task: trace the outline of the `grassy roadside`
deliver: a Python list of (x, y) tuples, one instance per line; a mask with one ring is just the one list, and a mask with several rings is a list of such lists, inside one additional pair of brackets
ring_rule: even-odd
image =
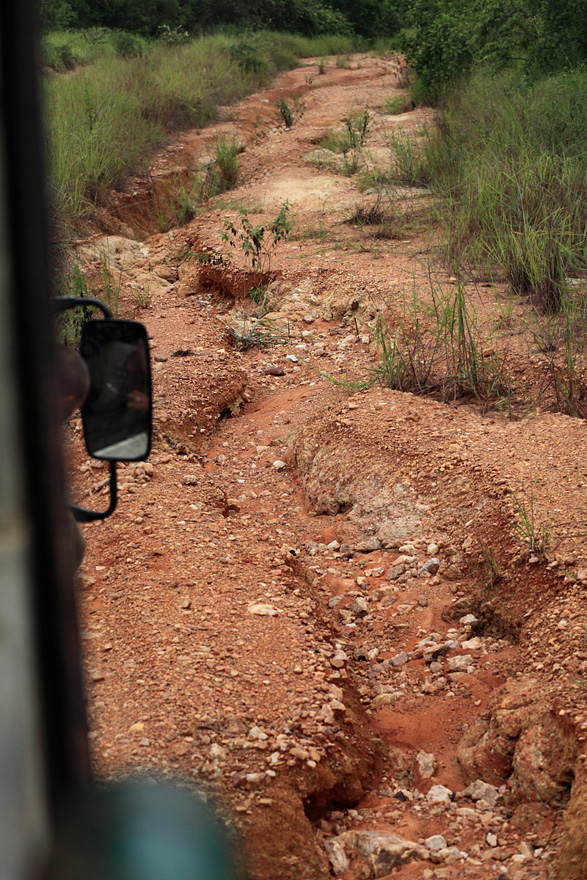
[[(543, 369), (539, 394), (550, 394), (552, 409), (574, 416), (587, 417), (587, 364), (584, 357), (587, 321), (587, 151), (585, 147), (587, 70), (580, 69), (549, 76), (530, 84), (515, 70), (495, 74), (483, 69), (446, 95), (438, 109), (436, 123), (421, 138), (407, 137), (391, 139), (392, 164), (381, 179), (429, 186), (434, 194), (435, 242), (460, 291), (462, 280), (503, 282), (509, 287), (509, 298), (495, 322), (495, 331), (511, 326), (514, 298), (520, 296), (525, 304), (525, 324), (532, 339), (530, 354), (539, 356)], [(403, 390), (436, 391), (437, 362), (451, 392), (470, 394), (482, 400), (507, 400), (509, 381), (502, 363), (485, 360), (485, 353), (495, 348), (491, 339), (486, 346), (476, 334), (475, 318), (464, 295), (446, 301), (434, 293), (430, 324), (421, 323), (421, 309), (404, 310), (399, 329), (384, 323), (375, 329), (381, 353), (379, 380)]]
[(587, 71), (581, 69), (548, 77), (530, 87), (514, 71), (492, 76), (479, 71), (463, 88), (450, 94), (440, 111), (438, 129), (426, 146), (428, 173), (432, 187), (442, 199), (441, 219), (445, 223), (450, 258), (462, 265), (468, 263), (471, 269), (507, 281), (514, 293), (528, 296), (532, 304), (542, 312), (555, 313), (568, 309), (571, 280), (587, 273), (587, 151), (584, 144), (587, 127)]
[[(143, 169), (153, 152), (163, 144), (171, 131), (205, 125), (214, 119), (218, 106), (230, 103), (259, 88), (277, 72), (295, 66), (299, 57), (315, 55), (322, 56), (353, 51), (352, 40), (336, 35), (305, 38), (292, 35), (261, 33), (242, 38), (219, 34), (194, 40), (146, 42), (132, 36), (132, 42), (102, 32), (89, 39), (73, 35), (66, 51), (88, 63), (65, 76), (46, 76), (45, 97), (49, 163), (49, 180), (54, 238), (63, 247), (78, 235), (95, 208), (126, 175)], [(46, 43), (46, 52), (64, 44), (55, 33)], [(84, 56), (80, 49), (88, 46), (88, 53)]]

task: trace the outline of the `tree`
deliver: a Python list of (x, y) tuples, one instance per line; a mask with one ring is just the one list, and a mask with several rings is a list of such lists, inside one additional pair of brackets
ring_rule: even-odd
[(405, 51), (408, 62), (414, 67), (428, 96), (433, 98), (447, 85), (470, 70), (474, 60), (473, 31), (471, 27), (471, 10), (474, 0), (415, 0), (408, 14), (410, 30), (404, 38), (402, 47)]
[(70, 4), (67, 0), (40, 0), (39, 9), (39, 13), (41, 24), (43, 31), (47, 31), (60, 29), (64, 29), (76, 24), (76, 15)]
[(558, 70), (573, 68), (587, 59), (587, 0), (461, 0), (415, 0), (408, 14), (410, 30), (406, 36), (403, 47), (410, 62), (417, 71), (425, 90), (433, 96), (454, 80), (467, 73), (475, 64), (490, 63), (497, 67), (520, 65), (528, 79), (535, 79)]
[(354, 0), (329, 0), (331, 6), (345, 17), (350, 23), (355, 33), (368, 38), (373, 38), (379, 36), (388, 36), (397, 32), (403, 24), (405, 0), (363, 0), (359, 3)]

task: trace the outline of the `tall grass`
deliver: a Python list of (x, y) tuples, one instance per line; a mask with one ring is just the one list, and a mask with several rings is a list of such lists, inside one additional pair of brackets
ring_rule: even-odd
[(202, 38), (177, 46), (145, 44), (137, 54), (126, 54), (125, 41), (95, 40), (97, 57), (89, 66), (76, 69), (67, 76), (50, 76), (45, 81), (45, 96), (54, 234), (57, 241), (65, 243), (77, 236), (84, 221), (91, 217), (95, 205), (103, 201), (112, 187), (118, 185), (128, 173), (144, 168), (154, 150), (163, 144), (171, 131), (205, 125), (214, 119), (218, 106), (234, 102), (257, 88), (277, 71), (295, 65), (300, 54), (323, 55), (352, 44), (347, 38), (323, 36), (311, 39), (287, 35), (260, 33), (242, 39), (220, 34)]
[(458, 92), (449, 95), (440, 112), (437, 134), (425, 144), (432, 187), (444, 198), (444, 214), (451, 258), (466, 259), (477, 270), (507, 281), (514, 292), (526, 295), (543, 311), (556, 312), (564, 307), (568, 277), (587, 272), (587, 150), (585, 144), (587, 129), (587, 70), (579, 70), (548, 77), (530, 88), (515, 72), (493, 76), (480, 72)]
[(375, 378), (383, 384), (400, 391), (407, 391), (418, 394), (432, 394), (444, 401), (470, 397), (486, 402), (496, 402), (508, 393), (508, 380), (499, 357), (492, 352), (484, 351), (482, 338), (477, 326), (476, 314), (470, 297), (461, 284), (447, 288), (429, 270), (428, 279), (430, 302), (425, 301), (418, 295), (415, 278), (411, 295), (404, 298), (399, 316), (396, 310), (388, 308), (389, 313), (387, 317), (380, 312), (373, 329), (379, 352), (379, 360), (375, 370)]

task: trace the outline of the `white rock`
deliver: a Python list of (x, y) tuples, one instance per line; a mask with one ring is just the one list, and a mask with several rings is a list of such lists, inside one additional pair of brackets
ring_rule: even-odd
[(459, 807), (456, 812), (459, 817), (471, 820), (477, 820), (478, 816), (477, 812), (473, 809), (469, 807)]
[(373, 878), (383, 877), (390, 873), (393, 868), (413, 859), (425, 859), (428, 855), (426, 848), (419, 844), (401, 837), (397, 835), (371, 831), (348, 831), (339, 836), (336, 840), (344, 846), (356, 849), (370, 864)]
[(352, 606), (351, 609), (354, 615), (361, 617), (368, 614), (368, 606), (366, 601), (364, 597), (358, 596)]
[(439, 855), (446, 864), (452, 864), (458, 861), (464, 860), (468, 857), (466, 852), (460, 851), (457, 846), (452, 846), (440, 851), (438, 855)]
[(447, 841), (442, 835), (438, 834), (429, 837), (425, 840), (425, 844), (428, 849), (432, 852), (438, 852), (443, 849), (447, 849)]
[(212, 759), (218, 759), (222, 760), (226, 758), (226, 750), (221, 745), (217, 743), (213, 743), (210, 747), (209, 754)]
[(448, 658), (447, 660), (450, 671), (455, 672), (466, 672), (469, 667), (473, 665), (473, 657), (470, 655), (457, 655), (457, 656)]
[(426, 795), (426, 800), (430, 803), (448, 803), (452, 800), (453, 793), (450, 789), (442, 785), (435, 785), (430, 789)]
[(421, 751), (416, 755), (416, 759), (420, 775), (424, 778), (429, 778), (434, 774), (436, 763), (434, 754)]
[(248, 606), (248, 612), (255, 616), (277, 616), (280, 612), (272, 606), (265, 604), (261, 603), (259, 604), (255, 604)]
[(464, 789), (462, 795), (470, 798), (475, 801), (483, 800), (493, 806), (498, 800), (500, 795), (497, 787), (481, 780), (477, 779)]
[(329, 725), (333, 725), (335, 722), (334, 714), (332, 709), (328, 703), (324, 703), (319, 711), (316, 716), (316, 721), (321, 721), (325, 724)]
[(409, 655), (405, 652), (401, 652), (400, 654), (396, 655), (389, 661), (391, 665), (395, 667), (399, 667), (405, 665), (409, 660)]
[(248, 738), (252, 740), (263, 741), (268, 739), (268, 735), (260, 728), (258, 726), (254, 726), (249, 730), (248, 734)]
[(286, 462), (285, 462), (281, 460), (275, 460), (273, 463), (273, 467), (277, 470), (283, 470), (286, 466)]
[(342, 845), (336, 839), (324, 840), (324, 846), (334, 874), (339, 875), (344, 874), (349, 868), (349, 861)]

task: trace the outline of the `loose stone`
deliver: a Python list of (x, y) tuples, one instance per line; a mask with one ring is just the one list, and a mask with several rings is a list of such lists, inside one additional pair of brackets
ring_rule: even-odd
[(432, 558), (425, 563), (418, 571), (418, 576), (421, 576), (425, 573), (434, 574), (438, 571), (440, 566), (440, 562), (438, 558)]
[(439, 851), (447, 848), (447, 842), (445, 838), (440, 834), (436, 834), (429, 837), (425, 840), (425, 845), (431, 852), (438, 853)]
[(462, 792), (461, 796), (470, 798), (475, 801), (483, 800), (493, 806), (498, 800), (500, 795), (497, 787), (478, 779), (468, 785)]
[(466, 672), (469, 667), (473, 665), (473, 656), (466, 654), (468, 655), (457, 655), (457, 656), (448, 658), (448, 665), (451, 672)]
[[(429, 778), (434, 774), (436, 763), (434, 754), (421, 751), (416, 755), (416, 759), (418, 766), (419, 774), (424, 778)], [(445, 842), (442, 846), (446, 846)]]
[(452, 799), (453, 793), (450, 789), (442, 785), (435, 785), (430, 789), (426, 795), (426, 800), (431, 803), (444, 803), (448, 804)]
[(409, 660), (409, 655), (405, 652), (401, 652), (400, 654), (396, 655), (389, 661), (392, 666), (396, 667), (400, 667), (405, 665)]

